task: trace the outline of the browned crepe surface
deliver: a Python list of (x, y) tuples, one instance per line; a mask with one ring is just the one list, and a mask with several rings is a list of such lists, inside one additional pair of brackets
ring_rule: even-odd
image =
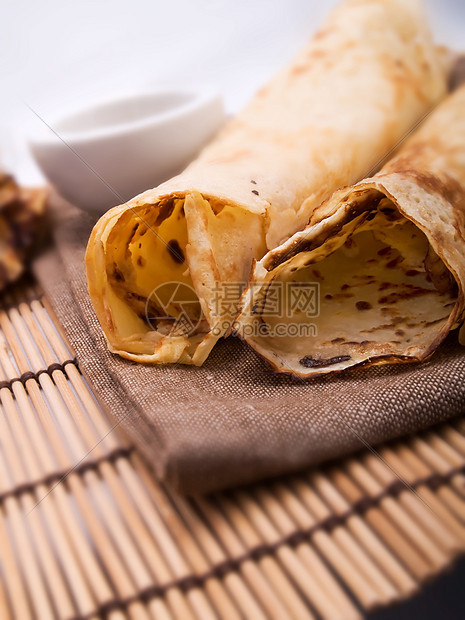
[[(314, 209), (338, 187), (362, 179), (422, 116), (446, 94), (447, 73), (445, 60), (433, 43), (421, 2), (417, 0), (346, 0), (336, 7), (301, 52), (278, 73), (179, 176), (105, 213), (93, 229), (86, 256), (89, 291), (110, 350), (129, 359), (146, 363), (181, 363), (201, 365), (218, 339), (227, 332), (236, 314), (240, 291), (250, 275), (251, 264), (305, 225)], [(176, 299), (180, 286), (186, 299)], [(229, 296), (235, 286), (239, 292)]]
[[(336, 372), (357, 364), (394, 363), (423, 360), (432, 354), (448, 333), (463, 322), (465, 308), (465, 84), (438, 106), (398, 150), (397, 154), (373, 177), (339, 190), (314, 212), (308, 227), (268, 254), (256, 266), (253, 284), (246, 298), (239, 333), (278, 370), (308, 377), (325, 372)], [(319, 314), (311, 318), (299, 308), (278, 318), (266, 317), (266, 298), (278, 283), (296, 293), (313, 282), (318, 284)], [(274, 322), (285, 320), (288, 327), (303, 327), (312, 320), (315, 328), (308, 336), (274, 335)], [(263, 323), (269, 327), (269, 333), (255, 333)]]

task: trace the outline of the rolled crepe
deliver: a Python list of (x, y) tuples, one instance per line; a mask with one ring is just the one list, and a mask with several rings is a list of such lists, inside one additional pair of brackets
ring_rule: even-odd
[(218, 338), (226, 333), (237, 314), (239, 296), (250, 275), (252, 263), (305, 225), (314, 209), (337, 188), (362, 178), (420, 117), (446, 94), (446, 70), (431, 40), (421, 3), (415, 0), (350, 0), (339, 5), (303, 51), (273, 79), (180, 176), (109, 211), (98, 221), (89, 240), (86, 257), (89, 292), (111, 351), (133, 360), (152, 363), (180, 362), (201, 365)]
[[(255, 267), (252, 285), (244, 295), (244, 310), (236, 327), (249, 344), (272, 364), (276, 370), (304, 377), (340, 370), (359, 364), (374, 364), (424, 360), (429, 357), (452, 329), (459, 326), (464, 317), (465, 259), (465, 84), (435, 109), (398, 151), (397, 155), (374, 176), (349, 187), (341, 188), (314, 212), (309, 225), (282, 245), (267, 254)], [(270, 316), (270, 304), (278, 293), (282, 295), (280, 313)]]

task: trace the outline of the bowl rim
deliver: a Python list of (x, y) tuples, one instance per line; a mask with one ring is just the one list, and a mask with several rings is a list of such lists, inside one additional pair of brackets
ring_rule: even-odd
[[(133, 94), (127, 93), (99, 99), (86, 106), (81, 106), (69, 111), (63, 116), (58, 116), (49, 121), (45, 119), (39, 128), (28, 139), (29, 144), (33, 149), (69, 143), (77, 144), (97, 142), (104, 139), (128, 136), (143, 129), (160, 127), (166, 123), (203, 109), (207, 112), (208, 108), (219, 106), (224, 116), (224, 106), (222, 98), (219, 92), (212, 88), (204, 88), (200, 89), (176, 87), (166, 87), (164, 88), (150, 88), (139, 90)], [(60, 130), (55, 127), (76, 115), (88, 112), (114, 103), (134, 100), (156, 95), (186, 95), (190, 97), (186, 101), (160, 112), (145, 116), (139, 119), (129, 121), (94, 129), (76, 130)]]

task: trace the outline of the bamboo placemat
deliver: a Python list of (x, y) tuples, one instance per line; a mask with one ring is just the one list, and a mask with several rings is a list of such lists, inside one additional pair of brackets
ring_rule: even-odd
[(369, 450), (330, 466), (255, 486), (192, 500), (173, 495), (156, 481), (136, 451), (103, 412), (82, 374), (49, 306), (34, 283), (27, 282), (3, 296), (0, 317), (0, 618), (118, 619), (261, 618), (357, 618), (376, 607), (391, 604), (415, 594), (423, 584), (451, 565), (465, 547), (465, 419), (380, 448), (379, 456)]

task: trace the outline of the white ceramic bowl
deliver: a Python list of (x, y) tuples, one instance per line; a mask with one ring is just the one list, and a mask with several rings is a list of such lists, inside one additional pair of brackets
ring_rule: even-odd
[(77, 206), (100, 215), (109, 208), (126, 201), (142, 191), (155, 186), (180, 172), (217, 131), (224, 121), (224, 110), (220, 96), (212, 92), (174, 89), (143, 92), (133, 96), (100, 103), (58, 120), (43, 119), (48, 124), (38, 122), (38, 131), (28, 140), (31, 151), (44, 174), (61, 195)]

